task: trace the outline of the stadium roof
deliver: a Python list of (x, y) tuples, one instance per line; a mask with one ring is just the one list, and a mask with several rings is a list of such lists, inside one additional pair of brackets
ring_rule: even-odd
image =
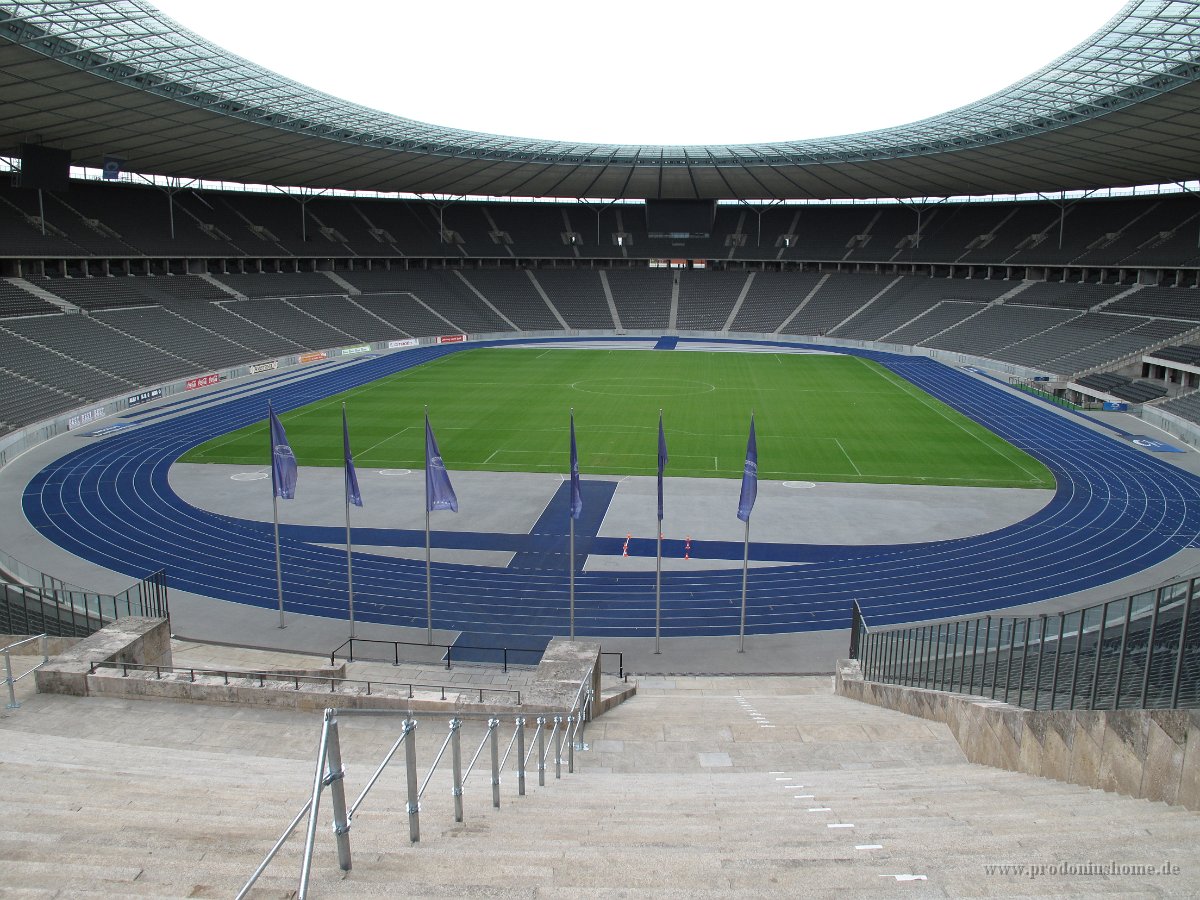
[(422, 123), (358, 106), (291, 81), (205, 41), (141, 0), (0, 2), (0, 154), (16, 155), (20, 142), (41, 142), (70, 150), (75, 164), (99, 167), (106, 155), (120, 156), (129, 170), (150, 174), (262, 184), (458, 195), (593, 198), (837, 199), (1022, 193), (1127, 186), (1195, 179), (1200, 172), (1200, 0), (1132, 0), (1090, 39), (1017, 84), (974, 103), (909, 125), (838, 137), (750, 145), (630, 146), (557, 142), (485, 134)]

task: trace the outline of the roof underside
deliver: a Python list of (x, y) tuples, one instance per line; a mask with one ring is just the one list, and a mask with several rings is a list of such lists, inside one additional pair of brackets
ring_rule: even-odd
[(20, 142), (40, 142), (69, 149), (75, 164), (100, 167), (106, 155), (120, 156), (129, 171), (259, 184), (461, 195), (629, 198), (763, 199), (924, 197), (1085, 189), (1190, 180), (1200, 175), (1200, 0), (1133, 0), (1087, 42), (1017, 84), (976, 103), (906, 126), (841, 137), (768, 144), (675, 147), (574, 144), (482, 134), (430, 125), (360, 107), (304, 87), (214, 46), (139, 0), (116, 2), (0, 2), (0, 154), (16, 155)]

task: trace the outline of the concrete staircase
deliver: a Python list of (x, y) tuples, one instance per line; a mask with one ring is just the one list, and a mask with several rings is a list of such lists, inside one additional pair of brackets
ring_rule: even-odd
[[(454, 824), (448, 782), (440, 768), (421, 806), (422, 842), (408, 843), (402, 768), (389, 769), (354, 819), (351, 837), (354, 867), (348, 874), (338, 870), (325, 798), (310, 897), (588, 897), (738, 898), (931, 895), (938, 896), (1195, 896), (1200, 887), (1200, 817), (1182, 809), (968, 764), (945, 726), (832, 695), (829, 677), (746, 677), (641, 678), (638, 695), (592, 723), (574, 773), (539, 788), (533, 771), (526, 796), (519, 799), (511, 772), (503, 776), (501, 809), (491, 809), (486, 767), (473, 774), (465, 790), (465, 822)], [(0, 897), (232, 897), (300, 806), (309, 788), (320, 717), (273, 710), (38, 695), (0, 719)], [(353, 801), (396, 735), (395, 719), (345, 717), (340, 721), (348, 798)], [(298, 832), (262, 878), (252, 897), (293, 897), (303, 836)], [(1062, 864), (1178, 865), (1178, 875), (1049, 874)], [(426, 717), (418, 733), (420, 766), (427, 765), (445, 733), (445, 721)], [(464, 767), (484, 733), (479, 723), (466, 724), (463, 739)], [(1002, 865), (1045, 865), (1044, 875), (988, 870)]]

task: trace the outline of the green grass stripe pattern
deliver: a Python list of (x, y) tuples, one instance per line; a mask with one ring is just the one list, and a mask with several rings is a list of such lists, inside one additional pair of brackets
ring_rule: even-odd
[[(426, 404), (448, 469), (564, 474), (568, 466), (568, 412), (574, 408), (581, 472), (593, 474), (655, 475), (658, 409), (662, 408), (670, 455), (668, 476), (734, 478), (741, 476), (751, 410), (756, 415), (760, 479), (1040, 488), (1053, 488), (1053, 476), (1041, 463), (874, 362), (842, 355), (484, 348), (460, 352), (305, 406), (280, 417), (301, 466), (341, 466), (340, 409), (346, 402), (356, 467), (417, 469), (424, 465), (422, 409)], [(210, 441), (188, 452), (181, 461), (267, 466), (268, 441), (265, 421)]]

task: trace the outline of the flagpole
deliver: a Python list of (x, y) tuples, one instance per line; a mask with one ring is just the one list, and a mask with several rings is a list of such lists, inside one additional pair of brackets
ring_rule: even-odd
[(662, 539), (661, 530), (662, 525), (660, 520), (658, 523), (657, 544), (656, 583), (656, 614), (655, 637), (655, 654), (660, 654), (660, 631), (661, 609), (661, 571), (662, 563), (661, 540)]
[[(427, 495), (425, 506), (425, 538), (426, 560), (426, 596), (427, 618), (427, 644), (432, 645), (433, 630), (432, 625), (432, 607), (430, 529), (430, 506)], [(429, 474), (428, 445), (426, 451), (426, 479), (428, 484)], [(428, 408), (426, 405), (425, 410), (426, 429), (428, 434)]]
[[(660, 454), (659, 463), (658, 481), (660, 506), (658, 507), (659, 515), (656, 525), (656, 582), (655, 635), (655, 654), (660, 654), (661, 594), (661, 573), (662, 561), (661, 542), (662, 538), (661, 499), (662, 473), (662, 460)], [(659, 426), (660, 436), (662, 433), (662, 408), (659, 412)]]
[[(574, 570), (575, 548), (575, 518), (569, 504), (569, 557), (568, 561), (569, 579), (569, 640), (574, 641), (575, 637), (575, 581)], [(573, 408), (570, 408), (570, 418), (573, 438)]]
[(278, 505), (278, 497), (273, 491), (273, 509), (275, 556), (279, 617), (279, 628), (286, 628), (283, 595), (279, 528)]
[[(355, 635), (354, 600), (352, 569), (352, 541), (350, 511), (350, 497), (347, 491), (345, 498), (346, 545), (347, 563), (348, 608), (349, 624), (349, 637), (354, 639)], [(346, 422), (346, 414), (345, 401), (342, 405), (344, 430)]]
[(348, 610), (350, 631), (348, 635), (352, 638), (355, 636), (354, 599), (352, 569), (352, 546), (351, 539), (350, 506), (348, 498), (345, 503), (347, 571), (348, 599)]
[(570, 612), (569, 639), (574, 642), (575, 636), (575, 586), (574, 569), (575, 547), (575, 531), (574, 518), (570, 516), (570, 546), (569, 555), (570, 583)]
[(661, 407), (659, 411), (657, 485), (656, 560), (656, 597), (655, 620), (655, 654), (660, 654), (661, 612), (662, 531), (663, 511), (663, 484), (664, 470), (667, 463), (667, 451), (663, 426), (663, 411)]
[(751, 412), (750, 427), (737, 517), (745, 522), (743, 570), (738, 652), (743, 654), (745, 647), (745, 630), (747, 599), (750, 519), (757, 493), (758, 458), (753, 409)]
[(278, 503), (278, 487), (276, 483), (274, 457), (274, 442), (270, 427), (272, 407), (270, 399), (268, 399), (268, 437), (272, 467), (273, 522), (274, 526), (274, 543), (277, 583), (278, 608), (279, 612), (279, 628), (286, 628), (284, 609), (279, 528)]
[(745, 526), (744, 559), (739, 637), (740, 635), (739, 653), (744, 652), (746, 610), (747, 598), (748, 565), (749, 547), (749, 537), (750, 527), (749, 516), (746, 517)]

